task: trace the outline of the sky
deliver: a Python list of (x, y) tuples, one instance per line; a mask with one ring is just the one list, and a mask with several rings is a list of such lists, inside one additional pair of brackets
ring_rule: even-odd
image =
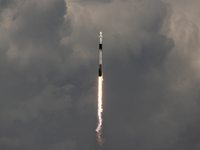
[[(77, 1), (73, 0), (0, 0), (0, 149), (5, 150), (114, 150), (200, 150), (200, 118), (200, 44), (199, 39), (200, 29), (200, 0), (194, 0), (81, 0)], [(103, 31), (103, 110), (103, 137), (106, 141), (103, 147), (99, 147), (95, 130), (97, 125), (97, 92), (98, 70), (98, 48), (100, 31)]]

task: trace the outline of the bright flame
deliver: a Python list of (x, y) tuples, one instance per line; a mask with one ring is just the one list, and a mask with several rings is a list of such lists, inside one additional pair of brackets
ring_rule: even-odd
[(98, 139), (98, 143), (101, 145), (102, 145), (104, 141), (101, 137), (102, 129), (102, 120), (103, 122), (102, 118), (102, 114), (103, 110), (102, 105), (102, 88), (103, 78), (101, 75), (98, 79), (98, 124), (96, 130)]

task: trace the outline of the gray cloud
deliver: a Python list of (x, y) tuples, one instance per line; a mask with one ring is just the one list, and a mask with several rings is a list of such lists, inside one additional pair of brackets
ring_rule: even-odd
[(48, 149), (51, 150), (66, 150), (67, 149), (72, 150), (76, 150), (77, 148), (77, 143), (71, 140), (64, 140), (64, 141), (56, 143), (52, 145), (50, 145)]
[(21, 143), (20, 143), (19, 139), (15, 138), (11, 139), (13, 138), (7, 138), (3, 137), (1, 138), (0, 139), (0, 145), (1, 149), (10, 150), (10, 149), (14, 149), (20, 147)]
[[(68, 2), (63, 0), (45, 0), (41, 1), (35, 0), (0, 1), (1, 6), (0, 17), (0, 69), (0, 92), (0, 122), (0, 149), (16, 150), (67, 149), (75, 150), (82, 149), (98, 149), (95, 132), (96, 119), (98, 40), (99, 30), (103, 31), (104, 67), (104, 122), (103, 135), (107, 142), (101, 149), (109, 149), (168, 150), (199, 149), (199, 118), (199, 96), (198, 91), (199, 71), (199, 24), (192, 19), (189, 11), (181, 12), (181, 7), (177, 6), (178, 0), (174, 1), (166, 0), (165, 3), (159, 0), (121, 1)], [(182, 3), (182, 8), (189, 8), (186, 3)]]

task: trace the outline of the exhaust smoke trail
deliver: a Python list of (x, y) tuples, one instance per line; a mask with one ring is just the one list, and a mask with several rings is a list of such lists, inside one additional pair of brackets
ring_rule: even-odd
[(97, 139), (99, 144), (102, 145), (104, 141), (101, 137), (102, 129), (102, 120), (103, 122), (102, 115), (103, 110), (102, 105), (102, 94), (103, 94), (102, 92), (103, 76), (99, 76), (98, 81), (98, 124), (96, 130), (97, 134), (97, 138), (99, 139)]

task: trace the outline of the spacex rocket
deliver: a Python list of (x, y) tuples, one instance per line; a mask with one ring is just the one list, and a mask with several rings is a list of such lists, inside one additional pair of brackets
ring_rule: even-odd
[(104, 138), (103, 140), (101, 136), (102, 132), (102, 121), (103, 123), (102, 115), (103, 111), (102, 104), (103, 100), (102, 102), (103, 86), (102, 87), (103, 82), (103, 75), (102, 60), (102, 40), (103, 36), (101, 31), (99, 37), (100, 38), (99, 47), (99, 70), (98, 85), (98, 124), (96, 129), (97, 135), (98, 140), (97, 138), (97, 140), (100, 145), (101, 145), (101, 147), (104, 142)]
[(99, 49), (99, 76), (103, 76), (103, 72), (102, 63), (102, 40), (103, 36), (101, 31), (99, 37), (100, 38)]

